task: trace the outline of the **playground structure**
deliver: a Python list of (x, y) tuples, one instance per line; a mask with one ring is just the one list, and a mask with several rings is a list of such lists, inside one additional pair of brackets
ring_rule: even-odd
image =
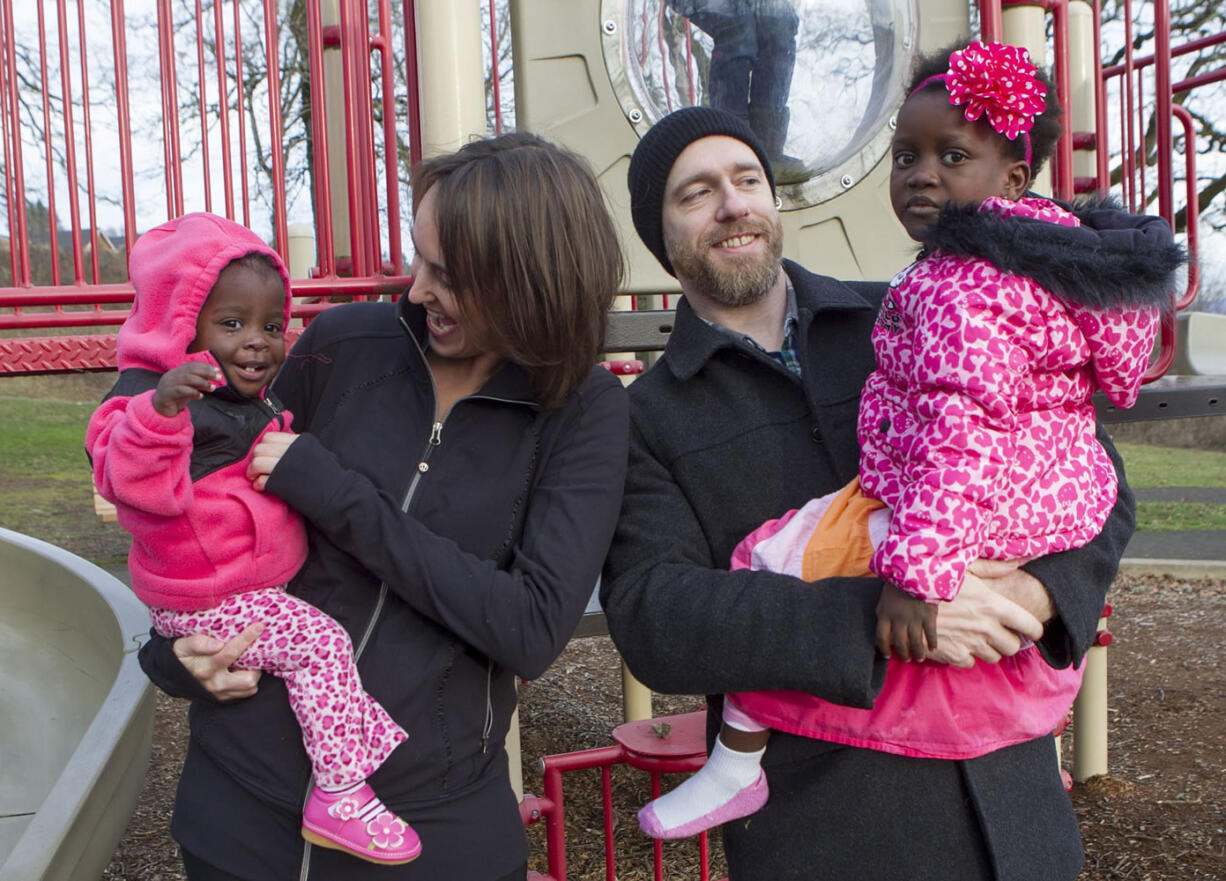
[[(114, 369), (114, 331), (126, 316), (132, 293), (121, 264), (140, 231), (189, 210), (214, 210), (261, 230), (286, 258), (294, 278), (294, 317), (307, 321), (334, 300), (397, 296), (409, 283), (405, 249), (407, 163), (511, 124), (561, 142), (589, 158), (619, 219), (631, 274), (611, 326), (609, 365), (630, 376), (666, 343), (676, 286), (632, 234), (624, 182), (628, 159), (640, 135), (665, 112), (703, 97), (701, 36), (658, 0), (403, 0), (325, 0), (303, 4), (305, 21), (280, 21), (277, 0), (205, 3), (180, 0), (79, 5), (59, 0), (18, 21), (11, 3), (0, 9), (0, 101), (7, 253), (0, 254), (0, 352), (0, 376)], [(1182, 205), (1192, 269), (1175, 305), (1188, 308), (1199, 287), (1196, 149), (1175, 150), (1175, 131), (1194, 141), (1192, 118), (1172, 97), (1226, 79), (1225, 69), (1173, 82), (1173, 58), (1226, 41), (1226, 35), (1173, 45), (1166, 2), (1134, 3), (1125, 22), (1146, 9), (1154, 20), (1154, 54), (1138, 55), (1127, 30), (1123, 62), (1105, 69), (1098, 4), (1077, 0), (980, 3), (976, 9), (963, 0), (865, 0), (859, 22), (872, 54), (863, 59), (865, 83), (845, 140), (815, 142), (794, 110), (788, 148), (815, 166), (809, 179), (780, 187), (787, 256), (836, 277), (886, 279), (910, 259), (909, 241), (889, 218), (886, 151), (890, 119), (910, 57), (970, 36), (977, 12), (979, 36), (1026, 45), (1039, 63), (1053, 67), (1067, 128), (1044, 187), (1060, 198), (1111, 190), (1129, 207), (1173, 219)], [(1222, 413), (1226, 375), (1216, 317), (1190, 313), (1166, 323), (1142, 400), (1131, 412), (1101, 411), (1107, 422)], [(1077, 706), (1074, 778), (1107, 773), (1105, 624)], [(849, 5), (795, 0), (805, 16), (797, 44), (797, 69), (817, 63), (810, 45), (822, 9)], [(562, 828), (561, 784), (524, 814)], [(650, 694), (626, 677), (626, 719), (650, 717)], [(565, 877), (564, 841), (550, 831), (550, 877)], [(1134, 158), (1151, 122), (1156, 143), (1152, 166)], [(806, 76), (796, 104), (830, 100)], [(1120, 182), (1112, 188), (1110, 163), (1122, 152)], [(1173, 363), (1186, 375), (1164, 377)]]
[(10, 665), (0, 690), (0, 881), (30, 881), (34, 879), (98, 879), (104, 870), (135, 806), (150, 753), (154, 710), (153, 690), (137, 663), (136, 652), (149, 627), (146, 610), (122, 583), (98, 568), (51, 545), (0, 528), (0, 566), (6, 574), (0, 585), (0, 650), (8, 659), (21, 659), (20, 665)]

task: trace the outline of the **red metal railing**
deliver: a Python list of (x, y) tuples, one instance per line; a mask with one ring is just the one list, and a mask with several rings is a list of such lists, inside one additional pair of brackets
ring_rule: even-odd
[[(1154, 22), (1152, 55), (1138, 56), (1132, 27), (1137, 19), (1131, 0), (1124, 0), (1122, 11), (1124, 36), (1122, 62), (1102, 69), (1096, 138), (1106, 145), (1110, 134), (1107, 122), (1109, 97), (1115, 93), (1121, 163), (1119, 184), (1123, 202), (1133, 211), (1145, 211), (1156, 200), (1156, 213), (1176, 227), (1174, 122), (1179, 121), (1183, 136), (1185, 222), (1177, 231), (1185, 234), (1190, 261), (1186, 286), (1175, 302), (1176, 309), (1184, 309), (1194, 301), (1199, 291), (1199, 196), (1197, 190), (1195, 131), (1190, 113), (1176, 103), (1174, 97), (1197, 88), (1226, 80), (1226, 67), (1172, 83), (1172, 60), (1226, 43), (1226, 32), (1172, 45), (1169, 0), (1155, 0), (1152, 4)], [(1156, 379), (1167, 370), (1175, 357), (1175, 317), (1168, 316), (1161, 329), (1159, 354), (1147, 374), (1147, 379)], [(1103, 158), (1108, 151), (1102, 149), (1097, 171), (1096, 189), (1105, 193), (1113, 186)], [(1153, 181), (1146, 179), (1151, 166), (1147, 130), (1153, 125)], [(1096, 39), (1101, 39), (1101, 23), (1098, 2), (1094, 2)], [(1146, 98), (1146, 83), (1150, 83), (1152, 98)]]
[[(649, 775), (651, 798), (661, 795), (661, 774), (692, 773), (705, 763), (705, 709), (687, 714), (625, 723), (613, 731), (614, 745), (565, 754), (547, 756), (542, 760), (543, 796), (525, 795), (520, 805), (521, 817), (526, 826), (545, 821), (547, 874), (530, 873), (531, 881), (567, 881), (566, 813), (562, 775), (584, 771), (599, 770), (601, 775), (601, 797), (606, 881), (616, 881), (616, 857), (614, 844), (615, 816), (612, 795), (612, 767), (626, 765)], [(699, 853), (699, 881), (709, 881), (708, 833), (704, 832), (697, 837)], [(653, 879), (664, 881), (663, 842), (655, 840), (652, 847)], [(671, 729), (660, 735), (660, 728)]]
[[(404, 0), (396, 17), (390, 0), (339, 0), (339, 23), (324, 26), (317, 3), (307, 3), (305, 23), (279, 22), (277, 0), (203, 4), (201, 0), (156, 0), (155, 16), (128, 15), (122, 0), (109, 6), (54, 0), (17, 13), (10, 2), (0, 6), (0, 137), (4, 166), (3, 207), (0, 216), (0, 262), (0, 313), (0, 374), (113, 367), (112, 335), (55, 336), (55, 332), (103, 330), (122, 324), (132, 298), (124, 257), (141, 231), (190, 210), (211, 210), (258, 229), (287, 258), (294, 201), (316, 233), (316, 251), (310, 277), (294, 280), (295, 316), (308, 318), (327, 305), (312, 301), (326, 295), (362, 298), (399, 293), (407, 284), (401, 232), (401, 133), (407, 133), (409, 157), (420, 158), (413, 1)], [(331, 160), (342, 150), (349, 220), (344, 230), (335, 227)], [(325, 58), (339, 56), (340, 88), (329, 96)], [(304, 127), (295, 134), (297, 156), (287, 156), (287, 122)], [(287, 182), (291, 163), (306, 183), (294, 194)], [(122, 230), (121, 243), (101, 233), (101, 226)], [(284, 58), (305, 57), (301, 66), (283, 71)], [(351, 253), (336, 253), (345, 232)], [(283, 120), (283, 106), (292, 108), (297, 119)]]

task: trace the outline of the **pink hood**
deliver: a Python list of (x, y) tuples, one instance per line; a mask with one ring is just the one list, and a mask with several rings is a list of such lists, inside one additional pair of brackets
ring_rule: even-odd
[(285, 287), (285, 319), (288, 324), (291, 301), (289, 275), (280, 256), (254, 233), (237, 223), (209, 213), (195, 213), (176, 218), (146, 232), (134, 245), (129, 258), (129, 274), (136, 293), (130, 317), (124, 323), (117, 337), (117, 363), (119, 369), (140, 368), (162, 373), (189, 360), (187, 350), (195, 337), (197, 316), (222, 270), (233, 260), (254, 252), (271, 257), (281, 276)]

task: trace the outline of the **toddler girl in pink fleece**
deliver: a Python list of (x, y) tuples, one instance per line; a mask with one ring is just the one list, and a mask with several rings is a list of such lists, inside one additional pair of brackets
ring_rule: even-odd
[(858, 481), (755, 530), (734, 552), (733, 567), (767, 569), (811, 580), (838, 575), (875, 575), (885, 582), (878, 607), (877, 646), (890, 661), (882, 690), (871, 710), (842, 707), (799, 692), (753, 692), (724, 696), (723, 728), (704, 770), (639, 812), (640, 825), (655, 838), (679, 838), (749, 815), (765, 804), (769, 790), (760, 763), (771, 729), (911, 757), (963, 760), (1049, 734), (1063, 717), (1081, 685), (1079, 668), (1053, 669), (1033, 644), (995, 664), (977, 663), (966, 669), (923, 661), (935, 647), (938, 605), (957, 596), (969, 566), (978, 558), (1018, 562), (1082, 546), (1097, 536), (1117, 500), (1118, 475), (1097, 437), (1092, 394), (1099, 389), (1120, 408), (1134, 404), (1182, 255), (1164, 222), (1096, 205), (1077, 212), (1026, 192), (1033, 173), (1050, 154), (1060, 133), (1059, 108), (1022, 48), (976, 42), (947, 56), (923, 59), (897, 119), (892, 145), (891, 202), (901, 224), (923, 247), (918, 260), (890, 282), (872, 336), (878, 366), (862, 390), (858, 426), (861, 454)]
[(131, 251), (128, 270), (136, 293), (131, 313), (117, 336), (118, 381), (90, 420), (85, 441), (99, 494), (116, 505), (120, 524), (133, 535), (128, 565), (135, 594), (149, 606), (155, 630), (168, 638), (202, 633), (226, 643), (257, 622), (265, 627), (234, 667), (267, 671), (283, 679), (313, 768), (314, 785), (304, 810), (302, 833), (308, 840), (376, 863), (397, 864), (413, 860), (422, 848), (416, 832), (381, 803), (366, 780), (408, 736), (361, 686), (349, 636), (339, 623), (285, 589), (307, 556), (307, 539), (302, 519), (277, 498), (255, 490), (246, 473), (253, 446), (267, 430), (288, 431), (291, 419), (267, 389), (285, 358), (284, 332), (292, 305), (288, 273), (278, 254), (243, 226), (203, 212), (172, 220), (142, 235)]

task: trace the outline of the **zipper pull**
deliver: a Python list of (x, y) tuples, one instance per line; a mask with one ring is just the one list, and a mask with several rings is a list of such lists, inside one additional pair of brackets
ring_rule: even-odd
[(429, 443), (434, 446), (437, 446), (441, 444), (441, 438), (442, 422), (437, 422), (433, 424), (431, 435), (430, 434)]
[(285, 421), (283, 411), (275, 405), (267, 396), (266, 390), (261, 392), (259, 399), (260, 403), (264, 405), (269, 412), (272, 418), (276, 419), (280, 428), (285, 430)]

